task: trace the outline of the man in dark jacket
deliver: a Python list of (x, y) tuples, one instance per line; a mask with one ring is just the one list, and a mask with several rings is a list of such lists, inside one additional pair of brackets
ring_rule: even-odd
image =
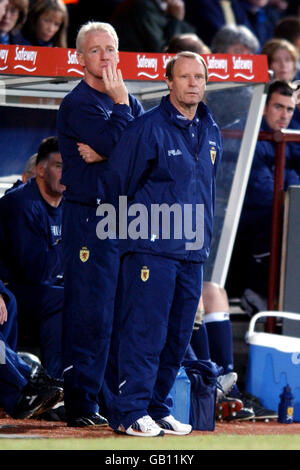
[(61, 244), (62, 206), (62, 194), (65, 187), (60, 183), (62, 162), (58, 147), (58, 143), (56, 137), (50, 137), (43, 140), (39, 147), (36, 163), (36, 177), (31, 179), (25, 184), (11, 191), (0, 199), (1, 260), (1, 278), (8, 282), (8, 286), (15, 296), (17, 300), (20, 331), (24, 334), (24, 329), (30, 334), (35, 325), (39, 327), (42, 362), (49, 374), (55, 377), (61, 377), (62, 373), (61, 342), (63, 293), (62, 281), (63, 273)]
[[(191, 425), (181, 423), (170, 416), (167, 398), (190, 340), (196, 311), (201, 293), (203, 264), (208, 256), (212, 233), (212, 225), (214, 208), (216, 171), (221, 157), (221, 140), (219, 130), (202, 100), (207, 79), (207, 71), (205, 63), (199, 55), (191, 52), (179, 53), (167, 64), (166, 74), (170, 95), (163, 98), (161, 104), (148, 112), (128, 126), (109, 161), (110, 168), (120, 176), (120, 194), (128, 198), (128, 234), (124, 233), (124, 210), (120, 210), (119, 238), (122, 258), (119, 283), (117, 318), (114, 341), (118, 344), (118, 393), (111, 414), (110, 423), (113, 428), (129, 435), (144, 437), (162, 435), (166, 433), (181, 435), (191, 433)], [(98, 236), (104, 236), (100, 223), (97, 228)]]
[[(119, 254), (117, 240), (104, 240), (100, 243), (96, 235), (96, 209), (106, 199), (104, 178), (106, 171), (106, 161), (127, 125), (143, 112), (142, 106), (127, 90), (122, 78), (121, 71), (117, 68), (118, 60), (118, 38), (112, 26), (106, 23), (90, 22), (81, 28), (77, 36), (77, 45), (78, 59), (84, 70), (84, 79), (63, 99), (58, 116), (58, 137), (63, 160), (62, 182), (66, 185), (63, 228), (64, 281), (65, 289), (64, 322), (64, 376), (65, 394), (64, 399), (68, 425), (78, 427), (107, 425), (106, 419), (99, 414), (98, 395), (102, 385), (110, 342), (114, 309), (114, 300), (119, 268)], [(78, 150), (78, 144), (87, 144), (98, 154), (99, 159), (91, 164), (86, 156), (81, 157)]]
[[(265, 299), (267, 298), (270, 254), (270, 245), (272, 225), (272, 212), (274, 181), (275, 155), (276, 147), (274, 142), (258, 140), (256, 147), (246, 193), (237, 236), (237, 242), (234, 257), (239, 256), (239, 266), (243, 255), (244, 265), (249, 267), (244, 270), (244, 280), (243, 285), (255, 292)], [(294, 92), (286, 82), (276, 81), (270, 85), (261, 126), (261, 131), (275, 131), (288, 128), (292, 119), (296, 104)], [(286, 163), (284, 177), (284, 189), (291, 185), (300, 185), (299, 175), (295, 168), (294, 145), (287, 144), (286, 149)], [(232, 283), (235, 276), (240, 277), (240, 270), (230, 273), (230, 282)], [(242, 250), (242, 254), (238, 252), (238, 246)]]

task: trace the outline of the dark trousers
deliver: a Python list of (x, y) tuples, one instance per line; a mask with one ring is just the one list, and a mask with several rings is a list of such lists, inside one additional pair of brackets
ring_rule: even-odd
[(28, 382), (27, 378), (30, 373), (30, 367), (18, 356), (16, 352), (12, 350), (6, 342), (2, 333), (0, 331), (0, 404), (8, 414), (12, 413), (22, 393), (22, 390)]
[(119, 258), (118, 243), (113, 240), (100, 240), (96, 234), (96, 227), (98, 220), (96, 216), (96, 208), (66, 202), (63, 217), (63, 233), (65, 298), (63, 320), (64, 395), (65, 409), (68, 418), (90, 415), (99, 411), (98, 397), (103, 381), (110, 344), (114, 312), (114, 303), (119, 267)]
[(159, 419), (168, 415), (170, 410), (167, 399), (190, 340), (195, 316), (202, 288), (203, 264), (171, 259), (165, 257), (134, 253), (124, 257), (121, 264), (115, 325), (111, 352), (115, 357), (110, 358), (110, 366), (114, 364), (118, 370), (117, 383), (118, 389), (109, 413), (111, 426), (116, 429), (121, 423), (126, 429), (137, 419), (148, 414), (154, 419)]
[[(30, 342), (31, 332), (38, 328), (40, 339), (41, 362), (43, 366), (52, 377), (61, 377), (63, 368), (62, 365), (62, 313), (64, 294), (64, 288), (60, 286), (42, 285), (30, 285), (15, 283), (10, 283), (9, 287), (15, 295), (17, 302), (19, 330), (21, 334), (27, 334)], [(34, 340), (34, 334), (31, 339)]]

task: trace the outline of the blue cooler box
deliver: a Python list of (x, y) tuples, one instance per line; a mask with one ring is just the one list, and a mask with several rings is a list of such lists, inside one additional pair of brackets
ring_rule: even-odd
[(294, 421), (300, 422), (300, 338), (254, 331), (256, 321), (260, 318), (269, 316), (292, 319), (300, 322), (300, 314), (285, 312), (279, 312), (267, 311), (258, 313), (251, 319), (246, 339), (249, 345), (248, 366), (246, 380), (246, 391), (258, 397), (261, 401), (264, 407), (277, 411), (283, 387), (288, 384), (291, 388), (294, 398)]

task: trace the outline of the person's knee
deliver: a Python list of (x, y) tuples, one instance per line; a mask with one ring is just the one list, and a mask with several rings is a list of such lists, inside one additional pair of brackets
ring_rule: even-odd
[(220, 311), (225, 311), (225, 312), (229, 311), (229, 306), (227, 294), (226, 290), (221, 286), (213, 282), (204, 282), (202, 294), (203, 298), (204, 310), (206, 314), (213, 312)]

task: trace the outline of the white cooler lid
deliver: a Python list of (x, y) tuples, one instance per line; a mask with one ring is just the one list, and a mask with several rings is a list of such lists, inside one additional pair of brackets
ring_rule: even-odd
[(291, 353), (295, 353), (295, 352), (300, 354), (300, 338), (286, 336), (280, 335), (261, 332), (255, 332), (250, 335), (248, 334), (246, 338), (247, 343), (251, 345), (255, 345), (268, 347), (276, 349), (283, 352)]

